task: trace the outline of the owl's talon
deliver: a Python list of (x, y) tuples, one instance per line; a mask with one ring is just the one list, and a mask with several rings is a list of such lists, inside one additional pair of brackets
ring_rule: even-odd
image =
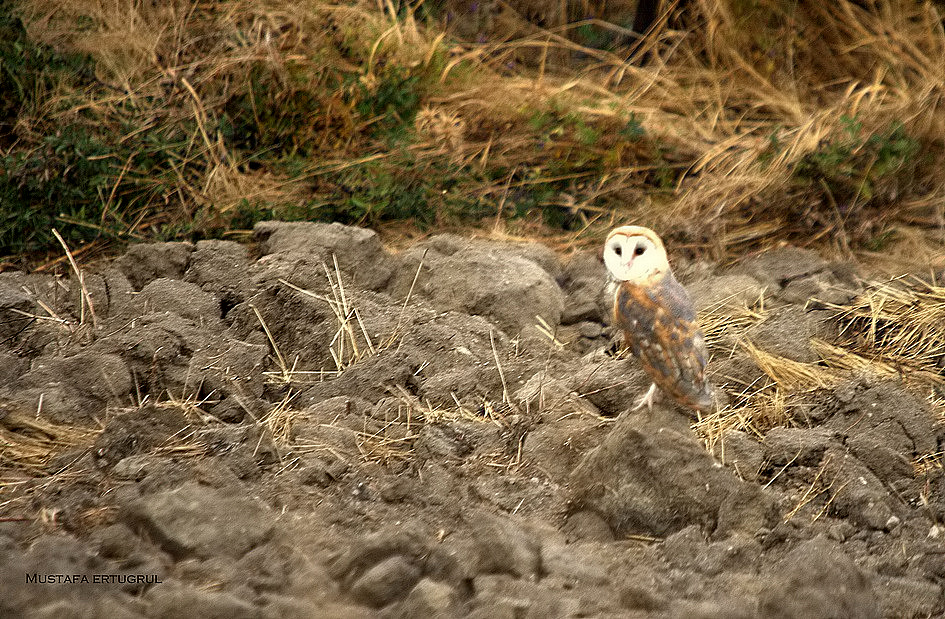
[(652, 411), (654, 397), (657, 385), (653, 382), (646, 394), (638, 403), (632, 410), (636, 411), (640, 409), (644, 406), (647, 406), (648, 410)]

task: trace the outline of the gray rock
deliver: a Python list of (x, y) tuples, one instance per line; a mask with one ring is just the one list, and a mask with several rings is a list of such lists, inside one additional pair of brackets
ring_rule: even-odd
[(692, 435), (643, 421), (638, 417), (624, 415), (618, 419), (613, 429), (597, 448), (586, 455), (571, 476), (572, 504), (576, 510), (591, 510), (601, 515), (618, 535), (637, 534), (666, 535), (694, 524), (723, 537), (735, 531), (753, 534), (768, 524), (773, 516), (774, 500), (757, 487), (740, 481), (731, 470), (719, 466)]
[(712, 576), (720, 574), (724, 571), (736, 572), (751, 568), (756, 562), (761, 552), (761, 547), (754, 537), (736, 534), (725, 540), (709, 543), (697, 526), (690, 526), (664, 539), (661, 547), (662, 555), (667, 562), (675, 568), (685, 572), (694, 572)]
[(509, 334), (515, 335), (524, 330), (533, 334), (538, 315), (552, 326), (559, 324), (564, 307), (564, 294), (552, 276), (545, 269), (513, 247), (486, 247), (469, 241), (467, 245), (448, 254), (431, 251), (424, 256), (422, 248), (416, 247), (403, 254), (403, 264), (388, 289), (394, 298), (405, 298), (422, 259), (422, 267), (412, 294), (442, 310), (453, 310), (484, 317)]
[(756, 481), (760, 470), (764, 462), (765, 454), (763, 446), (757, 441), (744, 432), (734, 430), (725, 433), (720, 442), (716, 445), (714, 455), (723, 463), (734, 468), (740, 477), (747, 481)]
[(562, 324), (567, 325), (583, 321), (600, 322), (609, 319), (612, 300), (604, 294), (607, 281), (606, 270), (597, 252), (580, 252), (571, 256), (564, 266), (564, 271), (561, 279), (562, 287), (566, 293), (565, 306), (561, 319)]
[(684, 617), (692, 619), (757, 619), (758, 615), (755, 611), (753, 602), (733, 595), (721, 594), (718, 599), (698, 601), (690, 600), (675, 600), (671, 602), (666, 610), (666, 617)]
[(759, 282), (772, 293), (778, 292), (792, 281), (801, 279), (810, 275), (828, 270), (829, 264), (815, 252), (810, 250), (789, 246), (776, 249), (744, 259), (736, 266), (729, 271), (733, 274), (744, 274), (750, 276)]
[(378, 493), (383, 500), (390, 503), (398, 503), (416, 495), (419, 488), (419, 484), (417, 480), (412, 478), (393, 476), (389, 476), (379, 481), (378, 486)]
[(111, 417), (93, 445), (93, 453), (98, 463), (107, 466), (113, 466), (127, 459), (125, 473), (137, 475), (143, 471), (143, 467), (156, 465), (153, 456), (143, 455), (140, 459), (132, 460), (128, 457), (146, 452), (165, 442), (188, 425), (188, 420), (180, 410), (147, 404), (141, 408), (125, 410)]
[(424, 577), (414, 587), (403, 601), (400, 607), (398, 616), (407, 619), (426, 617), (433, 619), (447, 618), (457, 616), (456, 607), (458, 597), (454, 588), (446, 583), (438, 582)]
[(846, 444), (856, 457), (872, 471), (881, 480), (891, 484), (900, 481), (913, 481), (915, 474), (912, 460), (921, 454), (915, 452), (915, 443), (896, 419), (887, 419), (850, 433)]
[(10, 385), (16, 382), (29, 368), (29, 360), (20, 357), (12, 353), (4, 351), (0, 351), (0, 385)]
[(612, 578), (611, 566), (607, 560), (602, 557), (599, 544), (591, 543), (576, 543), (566, 544), (555, 541), (547, 542), (542, 545), (541, 554), (541, 562), (543, 578), (550, 578), (567, 584), (568, 587), (585, 586), (608, 586)]
[(124, 458), (116, 463), (112, 470), (112, 476), (119, 480), (125, 480), (138, 481), (144, 478), (148, 473), (153, 464), (153, 457), (145, 454), (137, 454)]
[(755, 305), (766, 291), (766, 287), (753, 277), (742, 274), (726, 274), (709, 277), (689, 284), (686, 286), (698, 313), (718, 309), (725, 306), (748, 307)]
[(339, 377), (329, 381), (320, 382), (304, 391), (299, 401), (304, 404), (316, 404), (324, 400), (340, 397), (358, 397), (374, 404), (395, 390), (394, 385), (415, 384), (414, 373), (411, 369), (411, 364), (404, 354), (391, 351), (389, 353), (377, 355), (369, 355), (344, 371)]
[(479, 246), (498, 253), (513, 252), (535, 263), (550, 275), (553, 279), (558, 280), (563, 277), (563, 271), (559, 255), (553, 250), (540, 242), (521, 242), (489, 241), (478, 241)]
[(764, 444), (767, 455), (773, 464), (782, 465), (792, 462), (799, 465), (811, 466), (819, 464), (826, 450), (830, 447), (838, 444), (834, 439), (835, 433), (827, 429), (819, 428), (809, 429), (805, 428), (774, 427), (765, 435)]
[(141, 544), (140, 540), (124, 523), (114, 523), (95, 533), (99, 541), (99, 551), (102, 556), (109, 558), (124, 558), (132, 554)]
[(532, 375), (512, 396), (517, 403), (528, 410), (541, 410), (548, 406), (560, 407), (573, 393), (565, 380), (555, 378), (545, 371), (539, 371)]
[(667, 606), (667, 601), (661, 596), (657, 594), (649, 588), (635, 583), (632, 582), (624, 584), (620, 591), (620, 599), (622, 604), (625, 608), (633, 610), (654, 612), (662, 609)]
[(184, 277), (185, 281), (195, 283), (203, 290), (224, 301), (227, 306), (232, 307), (252, 294), (253, 286), (249, 271), (250, 261), (247, 246), (233, 241), (213, 240), (204, 240), (197, 243)]
[(583, 595), (579, 592), (553, 588), (551, 583), (535, 582), (519, 579), (512, 579), (505, 575), (485, 574), (475, 577), (473, 585), (476, 594), (469, 604), (473, 610), (468, 616), (478, 619), (493, 618), (512, 619), (518, 617), (536, 619), (544, 617), (583, 617), (606, 616), (606, 610), (615, 611), (606, 590), (595, 590), (595, 595)]
[(805, 363), (819, 362), (820, 357), (811, 346), (811, 338), (829, 340), (836, 335), (836, 328), (831, 321), (831, 311), (810, 311), (801, 306), (792, 306), (772, 310), (764, 320), (747, 331), (748, 338), (762, 350), (793, 360)]
[[(570, 294), (566, 297), (560, 321), (562, 325), (569, 325), (578, 323), (583, 324), (597, 324), (599, 329), (600, 327), (597, 321), (602, 319), (602, 313), (599, 304), (594, 301), (589, 301), (584, 299), (576, 293)], [(589, 335), (585, 337), (596, 337), (596, 335)], [(588, 293), (582, 296), (590, 296)]]
[[(531, 376), (519, 389), (514, 392), (512, 399), (530, 415), (536, 415), (547, 421), (556, 423), (560, 420), (573, 416), (582, 417), (589, 415), (596, 416), (600, 414), (600, 410), (590, 401), (571, 389), (569, 380), (554, 378), (544, 371), (540, 371)], [(546, 433), (553, 430), (549, 428), (541, 431)]]
[(353, 583), (350, 590), (352, 595), (358, 602), (375, 607), (382, 607), (404, 596), (417, 582), (421, 576), (421, 570), (410, 561), (401, 555), (393, 555), (370, 568)]
[(414, 248), (427, 252), (431, 255), (451, 256), (459, 252), (470, 249), (480, 250), (490, 253), (511, 254), (523, 257), (538, 265), (556, 279), (560, 279), (562, 275), (562, 268), (558, 255), (552, 250), (541, 243), (535, 242), (519, 242), (499, 241), (466, 237), (450, 233), (445, 233), (433, 236), (415, 245)]
[(595, 338), (601, 336), (603, 332), (602, 324), (595, 322), (580, 322), (578, 325), (579, 332), (582, 337), (591, 338)]
[[(119, 616), (130, 616), (126, 608), (131, 600), (115, 585), (92, 584), (96, 574), (116, 573), (92, 548), (70, 536), (64, 535), (43, 535), (34, 541), (24, 553), (14, 543), (4, 548), (6, 539), (0, 536), (0, 582), (4, 591), (0, 598), (0, 617), (27, 617), (35, 615), (43, 617), (71, 617), (102, 616), (97, 612), (103, 608), (117, 611)], [(26, 577), (37, 577), (37, 582), (29, 583)], [(58, 610), (67, 614), (54, 614)]]
[(133, 382), (128, 366), (120, 356), (113, 354), (102, 354), (87, 349), (68, 357), (41, 357), (35, 360), (30, 371), (22, 376), (18, 386), (27, 391), (19, 393), (17, 397), (25, 397), (38, 404), (39, 397), (43, 396), (42, 413), (58, 422), (74, 423), (88, 421), (102, 414), (107, 406), (125, 406), (133, 389)]
[(18, 334), (32, 321), (28, 316), (24, 316), (18, 312), (33, 313), (34, 304), (30, 296), (11, 278), (4, 278), (0, 273), (0, 340), (5, 340)]
[[(902, 459), (911, 461), (916, 457), (938, 451), (934, 414), (930, 409), (927, 401), (919, 397), (908, 387), (894, 380), (883, 380), (873, 384), (849, 384), (839, 386), (836, 390), (836, 399), (848, 401), (846, 405), (824, 424), (847, 437), (853, 452), (878, 475), (890, 482), (900, 478), (904, 473)], [(841, 392), (846, 389), (850, 389), (848, 395)]]
[(389, 557), (399, 555), (416, 565), (430, 550), (428, 540), (416, 531), (392, 528), (355, 539), (328, 567), (329, 573), (333, 578), (342, 582), (348, 588), (369, 569)]
[(317, 485), (323, 487), (328, 487), (333, 483), (340, 480), (348, 470), (349, 464), (332, 456), (330, 461), (326, 461), (322, 459), (313, 457), (305, 459), (305, 463), (299, 470), (299, 478), (303, 484), (310, 485)]
[(789, 281), (778, 294), (778, 298), (783, 301), (801, 305), (812, 299), (837, 304), (849, 302), (853, 298), (854, 293), (839, 287), (839, 281), (828, 271)]
[(881, 616), (869, 580), (836, 544), (823, 538), (817, 538), (798, 544), (772, 572), (770, 578), (775, 582), (759, 597), (759, 615), (774, 619), (803, 617), (872, 618)]
[[(201, 390), (200, 398), (212, 392), (212, 399), (236, 396), (249, 403), (261, 395), (266, 378), (262, 373), (266, 366), (269, 347), (268, 343), (251, 343), (229, 337), (221, 333), (224, 324), (219, 320), (220, 304), (216, 303), (212, 320), (204, 320), (199, 324), (172, 313), (150, 313), (122, 325), (121, 329), (107, 337), (96, 341), (89, 349), (101, 355), (120, 355), (135, 373), (138, 383), (134, 390), (130, 385), (123, 399), (122, 406), (142, 392), (160, 395), (167, 391), (182, 399), (194, 398), (196, 389)], [(184, 285), (197, 292), (196, 286), (188, 283)]]
[(459, 421), (451, 423), (439, 424), (428, 423), (423, 426), (414, 445), (418, 458), (423, 459), (461, 459), (473, 453), (480, 445), (496, 442), (499, 438), (499, 429), (493, 424), (486, 422), (466, 422)]
[(210, 415), (223, 422), (228, 423), (238, 423), (247, 417), (247, 408), (252, 415), (256, 409), (261, 408), (258, 401), (241, 402), (239, 398), (228, 397), (221, 400), (217, 403), (209, 406), (209, 411)]
[(884, 617), (904, 616), (921, 617), (929, 617), (940, 615), (945, 601), (945, 591), (942, 584), (921, 580), (907, 578), (885, 577), (879, 577), (876, 583), (875, 592)]
[(579, 541), (600, 542), (610, 542), (614, 541), (614, 535), (606, 521), (597, 514), (590, 511), (578, 511), (569, 515), (562, 529), (566, 535), (569, 542)]
[(313, 599), (307, 596), (303, 597), (289, 596), (268, 593), (258, 596), (256, 603), (263, 607), (263, 619), (270, 619), (344, 619), (369, 619), (378, 616), (377, 610), (361, 605), (357, 605), (349, 602), (333, 601), (319, 597)]
[[(249, 406), (261, 396), (265, 387), (266, 378), (262, 373), (268, 366), (270, 348), (268, 344), (247, 342), (227, 337), (218, 338), (214, 337), (207, 346), (194, 350), (188, 365), (190, 372), (189, 382), (185, 373), (183, 386), (193, 385), (195, 372), (199, 377), (204, 393), (213, 393), (214, 399), (237, 398)], [(244, 405), (239, 408), (245, 413)]]
[(306, 259), (324, 263), (333, 271), (332, 255), (336, 257), (340, 269), (349, 275), (358, 289), (379, 290), (391, 279), (397, 259), (385, 251), (376, 233), (372, 230), (334, 223), (330, 224), (303, 222), (289, 222), (267, 221), (258, 223), (254, 228), (254, 235), (264, 254), (280, 254), (284, 257)]
[(169, 580), (152, 588), (145, 595), (145, 600), (150, 603), (149, 616), (156, 617), (198, 617), (212, 619), (254, 619), (261, 616), (260, 611), (250, 603), (229, 593), (203, 590), (189, 586), (174, 580)]
[(166, 243), (140, 244), (130, 246), (125, 254), (118, 258), (116, 262), (117, 266), (130, 282), (135, 290), (140, 290), (151, 281), (160, 277), (175, 279), (181, 279), (189, 263), (191, 253), (195, 249), (192, 244), (184, 242), (170, 242)]
[(604, 356), (596, 356), (592, 354), (585, 357), (581, 364), (565, 379), (568, 388), (596, 407), (605, 415), (615, 416), (633, 407), (638, 399), (644, 395), (651, 382), (636, 359), (615, 359)]
[(138, 294), (137, 300), (145, 309), (144, 313), (155, 312), (170, 312), (199, 324), (218, 321), (221, 315), (220, 300), (212, 294), (205, 292), (197, 285), (193, 283), (165, 278), (158, 278), (147, 284)]
[(597, 446), (608, 431), (608, 425), (604, 423), (589, 423), (586, 417), (579, 416), (581, 409), (566, 407), (568, 400), (555, 400), (549, 408), (548, 420), (527, 433), (522, 450), (522, 460), (535, 466), (551, 479), (559, 483), (567, 483), (570, 474), (587, 452)]
[(30, 619), (85, 619), (89, 617), (113, 617), (117, 619), (140, 619), (145, 616), (139, 609), (140, 605), (124, 600), (120, 601), (114, 598), (107, 597), (102, 599), (77, 601), (73, 599), (62, 599), (31, 609), (26, 616)]
[(830, 450), (824, 460), (825, 479), (831, 479), (836, 490), (830, 507), (831, 512), (850, 520), (859, 527), (880, 530), (886, 530), (894, 527), (898, 522), (895, 511), (896, 502), (879, 479), (865, 466), (854, 457), (846, 453), (840, 447)]
[(433, 580), (448, 583), (458, 590), (462, 590), (477, 574), (478, 550), (473, 540), (465, 538), (448, 539), (445, 543), (437, 544), (431, 547), (429, 554), (424, 557), (424, 576)]
[(160, 492), (139, 499), (126, 508), (123, 515), (128, 525), (141, 528), (166, 551), (178, 559), (189, 556), (208, 557), (214, 555), (238, 557), (269, 539), (273, 531), (273, 518), (267, 507), (254, 500), (235, 495), (226, 495), (213, 488), (188, 482), (174, 490)]
[(464, 519), (474, 532), (474, 542), (478, 550), (478, 573), (497, 573), (510, 574), (519, 578), (528, 577), (533, 578), (537, 576), (540, 568), (540, 542), (512, 519), (497, 516), (478, 510), (464, 515)]
[(831, 539), (840, 542), (845, 541), (853, 535), (857, 530), (849, 521), (842, 521), (830, 526), (826, 535)]
[[(136, 297), (133, 286), (125, 275), (114, 264), (101, 273), (86, 274), (85, 279), (86, 287), (93, 301), (96, 317), (100, 320), (107, 319), (119, 319), (126, 320), (138, 314), (135, 304)], [(78, 307), (80, 302), (81, 287), (77, 287), (73, 292), (73, 305)]]

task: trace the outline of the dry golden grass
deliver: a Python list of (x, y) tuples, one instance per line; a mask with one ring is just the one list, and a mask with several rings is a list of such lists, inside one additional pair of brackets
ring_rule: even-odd
[[(614, 118), (632, 111), (658, 143), (666, 144), (686, 162), (676, 184), (677, 202), (671, 208), (629, 203), (620, 208), (620, 215), (674, 228), (684, 221), (721, 245), (785, 236), (819, 218), (824, 238), (869, 233), (852, 227), (867, 224), (848, 212), (833, 219), (831, 205), (804, 204), (815, 198), (791, 193), (792, 171), (799, 162), (843, 131), (843, 116), (855, 118), (873, 130), (900, 120), (916, 135), (932, 140), (943, 120), (937, 101), (943, 82), (938, 70), (945, 48), (939, 16), (931, 3), (885, 2), (880, 11), (870, 12), (845, 2), (842, 7), (796, 6), (789, 16), (768, 2), (752, 17), (761, 18), (765, 10), (785, 19), (779, 31), (785, 38), (772, 40), (769, 49), (761, 49), (741, 15), (724, 2), (705, 0), (691, 3), (688, 9), (704, 20), (696, 30), (685, 34), (662, 26), (651, 48), (658, 60), (645, 67), (633, 66), (617, 55), (598, 54), (599, 62), (582, 74), (546, 74), (502, 80), (500, 97), (487, 97), (474, 89), (464, 101), (468, 114), (513, 121), (515, 105), (555, 105), (597, 118)], [(641, 171), (631, 166), (611, 169), (597, 179), (589, 196), (599, 201), (607, 195), (621, 195)], [(490, 140), (490, 155), (510, 152), (518, 136), (509, 131), (502, 142)], [(941, 207), (917, 204), (905, 207), (941, 216)], [(780, 146), (770, 159), (759, 158), (774, 138)], [(776, 197), (782, 204), (767, 203)]]
[(287, 445), (292, 441), (292, 432), (294, 423), (299, 419), (300, 412), (290, 406), (295, 395), (289, 390), (284, 398), (269, 411), (261, 421), (278, 446)]
[[(862, 8), (855, 3), (828, 4), (691, 0), (682, 21), (663, 16), (644, 47), (631, 56), (627, 47), (600, 49), (579, 44), (576, 29), (589, 25), (617, 33), (621, 28), (598, 20), (566, 23), (582, 6), (560, 5), (544, 29), (507, 10), (478, 29), (484, 43), (457, 40), (455, 31), (390, 4), (361, 1), (344, 4), (290, 0), (214, 0), (157, 4), (84, 0), (49, 3), (21, 0), (16, 3), (32, 37), (60, 49), (91, 54), (101, 87), (89, 92), (52, 92), (28, 118), (68, 121), (86, 115), (123, 130), (118, 143), (132, 144), (143, 135), (157, 135), (176, 145), (168, 163), (133, 181), (162, 209), (117, 213), (133, 157), (115, 163), (115, 183), (104, 199), (103, 225), (114, 218), (135, 238), (183, 221), (198, 231), (227, 225), (245, 205), (297, 205), (337, 201), (339, 174), (378, 165), (444, 180), (452, 199), (486, 208), (485, 222), (517, 213), (517, 200), (535, 200), (531, 214), (558, 213), (572, 228), (570, 242), (595, 242), (601, 230), (617, 221), (635, 220), (675, 234), (696, 250), (725, 255), (785, 238), (834, 247), (839, 251), (874, 242), (895, 226), (908, 223), (930, 234), (944, 219), (945, 178), (932, 162), (940, 153), (945, 116), (940, 101), (944, 84), (945, 35), (936, 3), (883, 0)], [(372, 134), (384, 121), (384, 111), (370, 118), (358, 105), (385, 94), (395, 74), (417, 77), (411, 136), (387, 145)], [(252, 104), (252, 126), (269, 145), (247, 145), (224, 130), (236, 101)], [(304, 155), (301, 167), (291, 172), (262, 156), (274, 147)], [(428, 197), (434, 225), (450, 224), (448, 199)], [(799, 179), (798, 172), (812, 157), (839, 156), (818, 173)], [(917, 155), (887, 134), (899, 122), (918, 150)], [(372, 213), (360, 217), (372, 223), (406, 216), (398, 211)], [(550, 7), (537, 5), (527, 14), (546, 15)], [(276, 122), (266, 113), (289, 114)]]
[[(302, 453), (328, 454), (342, 461), (352, 458), (385, 466), (395, 462), (411, 461), (414, 456), (414, 443), (424, 425), (429, 423), (446, 424), (459, 421), (494, 424), (499, 427), (509, 428), (507, 417), (514, 411), (506, 404), (484, 400), (478, 410), (472, 410), (457, 401), (455, 407), (433, 406), (400, 388), (396, 395), (399, 401), (396, 413), (381, 423), (376, 419), (365, 417), (363, 430), (353, 430), (349, 420), (341, 424), (337, 418), (328, 423), (313, 418), (309, 411), (291, 406), (293, 398), (290, 393), (268, 413), (260, 421), (282, 455), (284, 469), (290, 468)], [(316, 424), (350, 434), (359, 453), (346, 453), (343, 447), (327, 440), (321, 441), (297, 436), (299, 429), (312, 424)], [(516, 455), (497, 454), (486, 464), (508, 468), (521, 462), (520, 447)]]
[(942, 372), (945, 365), (945, 288), (915, 277), (900, 277), (887, 281), (867, 282), (864, 291), (847, 306), (822, 304), (836, 312), (835, 319), (842, 325), (840, 347), (816, 340), (813, 345), (826, 364), (832, 367), (860, 371), (865, 370), (876, 374), (900, 377), (925, 394), (930, 406), (941, 421), (945, 422), (945, 377)]
[(0, 419), (0, 468), (35, 473), (47, 467), (53, 457), (67, 450), (90, 446), (98, 434), (98, 430), (69, 425), (56, 424), (25, 412), (10, 411)]
[[(731, 402), (709, 413), (700, 415), (693, 428), (704, 441), (708, 450), (717, 454), (724, 460), (724, 433), (733, 430), (742, 430), (761, 436), (767, 427), (788, 422), (784, 404), (784, 395), (771, 375), (763, 383), (747, 385), (728, 385), (717, 387), (726, 391)], [(730, 300), (724, 300), (702, 312), (699, 317), (706, 344), (712, 358), (717, 360), (754, 351), (758, 355), (765, 355), (747, 341), (745, 334), (751, 327), (765, 320), (767, 315), (762, 298), (753, 306), (732, 304)], [(775, 368), (779, 367), (775, 359), (769, 359), (769, 366)]]
[(848, 348), (860, 351), (861, 356), (871, 356), (891, 367), (914, 373), (936, 382), (945, 382), (940, 370), (945, 366), (945, 288), (914, 277), (903, 277), (884, 282), (869, 282), (862, 293), (849, 306), (823, 305), (836, 311), (836, 317), (842, 326), (841, 333)]
[(701, 312), (699, 316), (700, 327), (704, 335), (706, 346), (712, 354), (730, 354), (735, 345), (749, 328), (765, 320), (767, 315), (763, 295), (753, 306), (733, 304), (731, 299), (723, 300)]
[[(358, 362), (398, 345), (407, 330), (406, 314), (423, 262), (422, 256), (410, 287), (400, 308), (397, 322), (389, 334), (372, 340), (350, 293), (345, 287), (337, 260), (333, 257), (333, 269), (322, 264), (330, 293), (321, 295), (299, 287), (285, 280), (279, 282), (298, 293), (326, 304), (334, 316), (336, 329), (328, 347), (336, 366), (334, 370), (309, 371), (288, 365), (260, 312), (256, 309), (256, 314), (272, 346), (279, 370), (264, 373), (270, 381), (282, 384), (303, 385), (339, 376)], [(447, 423), (458, 420), (475, 421), (507, 427), (505, 416), (515, 411), (515, 405), (510, 401), (498, 353), (492, 341), (493, 357), (504, 388), (501, 402), (484, 401), (476, 412), (464, 406), (454, 397), (455, 407), (438, 407), (422, 401), (399, 386), (395, 395), (400, 401), (397, 414), (378, 430), (354, 432), (361, 459), (386, 465), (392, 462), (412, 459), (413, 442), (424, 423)], [(294, 430), (297, 425), (315, 423), (307, 411), (292, 406), (295, 393), (290, 389), (284, 398), (259, 421), (291, 464), (300, 453), (325, 452), (337, 456), (335, 446), (296, 440)], [(351, 431), (332, 422), (329, 426)]]
[(798, 499), (796, 504), (783, 518), (784, 522), (791, 520), (808, 505), (814, 502), (823, 494), (830, 494), (821, 509), (811, 516), (811, 522), (816, 521), (826, 513), (834, 499), (847, 483), (842, 484), (837, 490), (832, 490), (837, 480), (832, 478), (828, 483), (827, 478), (830, 474), (832, 455), (828, 455), (818, 468), (812, 481)]
[[(863, 374), (901, 379), (924, 395), (939, 421), (945, 423), (945, 379), (941, 373), (945, 361), (945, 288), (914, 277), (900, 277), (892, 280), (866, 283), (863, 292), (847, 305), (817, 303), (834, 311), (834, 318), (841, 327), (839, 340), (832, 343), (817, 339), (811, 340), (810, 345), (820, 358), (818, 363), (802, 363), (774, 355), (759, 348), (746, 339), (739, 340), (739, 349), (748, 355), (763, 373), (762, 382), (737, 391), (730, 388), (731, 403), (699, 419), (694, 428), (714, 453), (724, 454), (724, 434), (732, 430), (745, 431), (760, 437), (772, 426), (792, 424), (791, 403), (811, 392), (831, 386), (844, 379)], [(703, 318), (708, 337), (716, 325), (728, 325), (723, 313)], [(918, 458), (916, 469), (940, 464), (940, 453)]]
[[(725, 451), (724, 442), (726, 434), (732, 431), (742, 431), (760, 440), (773, 427), (795, 425), (793, 406), (819, 387), (813, 386), (803, 386), (809, 383), (823, 385), (828, 378), (817, 371), (812, 364), (808, 367), (799, 367), (796, 362), (756, 350), (766, 363), (765, 373), (755, 384), (739, 387), (731, 385), (726, 390), (730, 402), (708, 413), (700, 414), (691, 427), (703, 441), (707, 449), (725, 461)], [(766, 372), (771, 372), (781, 383)]]
[(811, 392), (830, 386), (840, 379), (840, 373), (819, 364), (798, 362), (760, 349), (746, 337), (747, 329), (765, 320), (766, 314), (762, 302), (755, 308), (720, 304), (701, 315), (701, 322), (710, 351), (715, 359), (735, 355), (746, 355), (760, 370), (761, 376), (751, 384), (727, 384), (717, 387), (726, 391), (728, 403), (711, 412), (699, 415), (692, 427), (703, 440), (708, 450), (724, 460), (724, 438), (726, 433), (734, 430), (746, 432), (759, 438), (772, 427), (794, 424), (791, 405)]
[(819, 364), (799, 362), (761, 350), (749, 341), (745, 340), (742, 345), (744, 350), (755, 363), (771, 380), (780, 389), (785, 392), (807, 391), (826, 387), (836, 382), (839, 377), (837, 373), (833, 372)]

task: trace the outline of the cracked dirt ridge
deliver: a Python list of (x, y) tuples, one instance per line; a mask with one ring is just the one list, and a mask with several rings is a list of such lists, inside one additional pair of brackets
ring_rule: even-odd
[[(818, 342), (837, 338), (833, 313), (806, 302), (848, 303), (859, 291), (854, 268), (790, 247), (744, 260), (724, 273), (703, 265), (674, 265), (701, 310), (712, 354), (710, 369), (726, 400), (718, 419), (695, 419), (663, 403), (650, 412), (624, 413), (650, 383), (633, 361), (612, 356), (603, 267), (592, 252), (563, 257), (538, 244), (515, 244), (437, 235), (394, 255), (372, 231), (337, 224), (259, 223), (252, 248), (224, 241), (140, 245), (84, 277), (97, 325), (74, 277), (15, 273), (0, 276), (0, 616), (455, 617), (799, 617), (930, 617), (945, 613), (945, 479), (941, 464), (945, 431), (922, 391), (892, 375), (821, 369)], [(771, 358), (785, 368), (786, 400), (765, 406)], [(27, 581), (32, 574), (98, 576), (101, 583)]]

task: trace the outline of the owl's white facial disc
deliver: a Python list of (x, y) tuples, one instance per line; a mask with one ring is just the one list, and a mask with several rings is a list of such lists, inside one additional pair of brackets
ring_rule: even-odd
[(641, 281), (658, 272), (666, 271), (668, 267), (665, 251), (646, 236), (614, 234), (607, 242), (604, 249), (604, 262), (610, 274), (618, 281)]

